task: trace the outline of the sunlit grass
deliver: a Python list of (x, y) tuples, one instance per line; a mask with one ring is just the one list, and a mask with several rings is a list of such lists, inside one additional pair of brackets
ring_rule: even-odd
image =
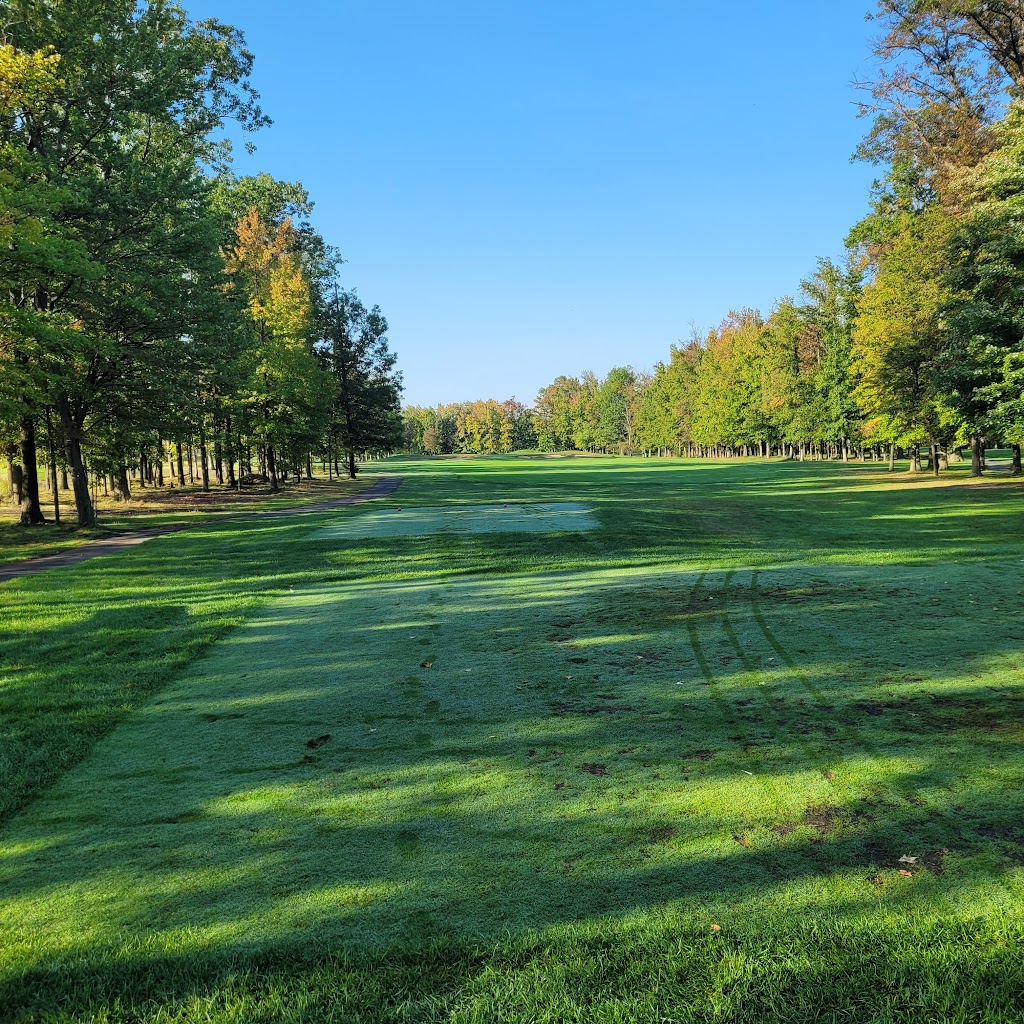
[[(872, 466), (516, 460), (394, 462), (406, 483), (378, 512), (353, 509), (294, 522), (218, 524), (71, 570), (4, 586), (1, 643), (7, 825), (0, 832), (0, 1000), (28, 1020), (737, 1021), (812, 1020), (1012, 1020), (1020, 1001), (1024, 716), (1020, 485), (916, 480), (901, 489)], [(390, 509), (566, 500), (593, 507), (601, 529), (586, 532), (337, 538), (323, 528)]]

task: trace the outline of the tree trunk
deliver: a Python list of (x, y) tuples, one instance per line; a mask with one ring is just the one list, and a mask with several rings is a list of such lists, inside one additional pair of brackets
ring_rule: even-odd
[(24, 473), (21, 466), (12, 460), (10, 462), (10, 478), (11, 494), (16, 504), (20, 506), (24, 498)]
[(1012, 454), (1012, 462), (1011, 475), (1015, 476), (1022, 475), (1021, 444), (1011, 444)]
[(202, 482), (202, 489), (203, 493), (209, 493), (210, 489), (209, 474), (209, 459), (206, 442), (205, 434), (201, 429), (200, 434), (199, 457)]
[[(232, 426), (231, 417), (227, 416), (225, 420), (225, 449), (226, 465), (227, 483), (230, 488), (236, 488), (236, 480), (234, 468), (234, 454), (231, 428)], [(241, 459), (239, 459), (239, 469), (241, 473)]]
[(113, 482), (114, 488), (113, 495), (115, 500), (120, 501), (130, 500), (131, 494), (129, 478), (126, 466), (122, 463), (117, 466), (116, 474), (113, 477)]
[(356, 479), (357, 474), (356, 459), (354, 447), (347, 450), (347, 466), (349, 478), (353, 480)]
[(184, 464), (181, 444), (180, 441), (175, 443), (176, 453), (177, 474), (179, 486), (184, 486), (185, 480)]
[(22, 462), (24, 473), (24, 492), (21, 503), (20, 524), (25, 525), (39, 525), (45, 522), (40, 503), (35, 425), (31, 416), (23, 416), (20, 425), (20, 438)]
[(280, 487), (277, 471), (276, 459), (273, 445), (268, 444), (266, 450), (267, 469), (270, 480), (271, 491), (275, 492), (279, 491)]
[(972, 459), (971, 474), (972, 477), (980, 477), (983, 471), (982, 464), (982, 441), (980, 435), (973, 435), (971, 439), (971, 461)]
[(59, 525), (61, 521), (58, 472), (51, 414), (51, 410), (47, 406), (46, 413), (47, 438), (50, 478), (52, 482), (52, 491), (54, 510), (54, 522)]
[(939, 446), (934, 443), (930, 445), (930, 454), (932, 474), (936, 477), (938, 477), (940, 473), (940, 469)]
[(894, 443), (890, 443), (889, 447), (888, 468), (888, 472), (894, 472), (895, 457), (896, 451), (896, 447)]
[(71, 474), (72, 487), (75, 499), (77, 519), (80, 526), (93, 526), (96, 521), (96, 513), (89, 490), (89, 485), (81, 449), (81, 444), (78, 434), (78, 425), (73, 414), (67, 396), (63, 394), (58, 397), (58, 409), (65, 438), (65, 450)]

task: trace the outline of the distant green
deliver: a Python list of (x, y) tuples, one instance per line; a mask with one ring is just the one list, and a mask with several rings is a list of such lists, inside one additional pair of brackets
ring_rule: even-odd
[[(870, 466), (775, 462), (483, 459), (453, 462), (390, 460), (402, 490), (374, 506), (269, 523), (219, 523), (75, 568), (0, 586), (0, 723), (7, 817), (0, 834), (0, 1001), (20, 1021), (1005, 1021), (1021, 1019), (1024, 769), (1021, 487), (1007, 477), (895, 478)], [(592, 509), (600, 528), (567, 532), (340, 535), (382, 523), (445, 522), (439, 510), (565, 502)]]

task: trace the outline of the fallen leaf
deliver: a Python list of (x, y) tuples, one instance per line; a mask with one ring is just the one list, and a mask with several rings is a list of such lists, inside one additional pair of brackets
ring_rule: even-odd
[(433, 667), (434, 661), (432, 660), (426, 660), (420, 663), (420, 668), (428, 669)]
[(912, 873), (909, 871), (901, 868), (898, 872), (899, 875), (905, 877), (912, 877)]
[(825, 779), (829, 781), (833, 781), (835, 777), (834, 773), (828, 769), (822, 771), (822, 774)]
[(918, 859), (917, 857), (906, 855), (902, 855), (898, 861), (899, 863), (912, 864), (916, 863)]
[(711, 927), (711, 931), (714, 932), (719, 932), (722, 930), (720, 925), (716, 924), (712, 924)]
[(742, 846), (746, 848), (750, 846), (750, 842), (747, 836), (743, 835), (734, 835), (733, 839)]

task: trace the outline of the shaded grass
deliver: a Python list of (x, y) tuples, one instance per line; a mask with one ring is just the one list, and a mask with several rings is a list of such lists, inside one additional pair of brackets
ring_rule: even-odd
[[(19, 582), (3, 655), (25, 642), (22, 670), (5, 677), (3, 693), (40, 750), (60, 754), (49, 733), (75, 699), (94, 703), (62, 736), (92, 756), (45, 793), (32, 766), (21, 798), (39, 797), (0, 834), (0, 889), (5, 895), (3, 1004), (22, 1008), (25, 1019), (168, 1020), (1012, 1020), (1020, 1003), (1021, 770), (1020, 543), (1008, 527), (1023, 509), (1019, 487), (920, 482), (901, 487), (861, 467), (478, 461), (404, 464), (403, 508), (506, 497), (534, 501), (579, 497), (596, 507), (603, 529), (589, 534), (318, 540), (315, 526), (361, 514), (356, 510), (295, 524), (231, 524), (180, 535), (60, 576)], [(188, 670), (146, 661), (179, 646), (190, 661), (220, 635), (225, 639)], [(39, 654), (30, 641), (57, 637), (69, 622), (81, 631)], [(69, 602), (79, 618), (49, 622)]]
[[(370, 477), (355, 480), (316, 480), (290, 484), (274, 495), (265, 487), (247, 487), (242, 493), (216, 484), (205, 494), (199, 486), (138, 490), (130, 501), (120, 502), (100, 496), (97, 500), (98, 526), (82, 529), (74, 525), (74, 507), (72, 494), (62, 492), (62, 523), (57, 525), (51, 521), (39, 527), (24, 528), (17, 524), (17, 510), (9, 505), (0, 505), (0, 566), (24, 559), (54, 554), (80, 546), (90, 541), (144, 529), (184, 523), (202, 524), (250, 512), (295, 507), (341, 497), (364, 490), (374, 480)], [(44, 512), (52, 521), (52, 503), (46, 504), (44, 495)]]

